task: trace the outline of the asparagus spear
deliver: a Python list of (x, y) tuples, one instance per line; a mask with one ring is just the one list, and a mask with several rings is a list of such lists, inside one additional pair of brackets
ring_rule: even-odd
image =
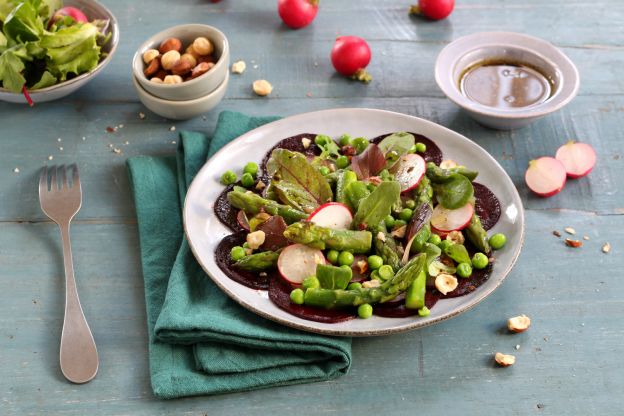
[(427, 176), (423, 176), (416, 190), (417, 202), (421, 204), (423, 203), (427, 203), (432, 206), (433, 189), (430, 181)]
[[(399, 270), (401, 266), (397, 245), (393, 237), (388, 233), (387, 233), (385, 224), (382, 221), (377, 227), (374, 242), (376, 253), (383, 259), (384, 263), (390, 265), (395, 272)], [(382, 239), (378, 238), (380, 233), (382, 233), (383, 237)]]
[(267, 251), (248, 255), (243, 257), (234, 263), (234, 266), (248, 271), (261, 271), (273, 268), (277, 266), (278, 257), (280, 253), (271, 251)]
[(336, 194), (336, 201), (345, 204), (350, 205), (350, 202), (346, 194), (345, 189), (349, 184), (357, 181), (357, 175), (352, 171), (346, 170), (341, 172), (337, 175), (335, 196)]
[(356, 254), (366, 253), (370, 250), (372, 242), (372, 234), (368, 231), (336, 230), (324, 227), (318, 226), (310, 222), (298, 222), (289, 226), (283, 234), (286, 238), (296, 243), (304, 244), (308, 246), (322, 250), (327, 248), (341, 251), (346, 250), (350, 251)]
[(382, 303), (393, 299), (400, 293), (404, 291), (413, 283), (425, 266), (426, 258), (424, 254), (416, 256), (393, 276), (378, 287), (368, 288), (362, 288), (351, 290), (336, 290), (316, 288), (306, 290), (304, 304), (329, 309), (339, 307), (358, 306), (362, 304)]
[(241, 209), (248, 213), (255, 215), (263, 210), (272, 215), (281, 215), (287, 223), (292, 223), (307, 218), (307, 214), (288, 206), (280, 204), (275, 201), (263, 198), (256, 194), (248, 192), (239, 192), (233, 191), (228, 193), (227, 198), (230, 204), (237, 208)]
[(487, 232), (483, 227), (481, 222), (477, 214), (475, 213), (472, 218), (467, 228), (465, 229), (467, 238), (472, 242), (477, 249), (486, 254), (490, 252), (491, 250), (488, 240)]
[(457, 173), (462, 175), (472, 181), (478, 176), (478, 172), (469, 170), (464, 166), (459, 166), (452, 168), (447, 169), (443, 169), (436, 165), (432, 162), (428, 162), (426, 166), (426, 175), (432, 182), (437, 183), (443, 183), (449, 180), (453, 174)]

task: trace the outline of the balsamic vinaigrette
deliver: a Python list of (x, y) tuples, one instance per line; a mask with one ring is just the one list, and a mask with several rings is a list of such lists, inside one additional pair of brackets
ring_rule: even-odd
[(526, 65), (507, 62), (497, 62), (491, 61), (476, 64), (465, 70), (460, 79), (460, 90), (462, 94), (473, 101), (486, 106), (502, 109), (509, 109), (527, 107), (548, 101), (554, 90), (553, 81), (537, 70)]

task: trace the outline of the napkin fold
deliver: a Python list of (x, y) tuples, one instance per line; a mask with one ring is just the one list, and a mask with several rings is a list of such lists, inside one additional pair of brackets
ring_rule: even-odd
[(278, 119), (274, 117), (250, 117), (240, 113), (225, 111), (220, 114), (216, 129), (212, 138), (196, 132), (181, 132), (177, 156), (158, 157), (142, 156), (130, 158), (127, 163), (136, 206), (145, 290), (149, 339), (149, 358), (152, 388), (157, 397), (168, 399), (186, 396), (235, 392), (275, 386), (328, 380), (347, 373), (351, 363), (351, 339), (323, 336), (291, 329), (260, 317), (244, 309), (221, 291), (199, 265), (190, 250), (184, 234), (181, 217), (185, 193), (194, 176), (209, 157), (231, 140), (254, 128)]

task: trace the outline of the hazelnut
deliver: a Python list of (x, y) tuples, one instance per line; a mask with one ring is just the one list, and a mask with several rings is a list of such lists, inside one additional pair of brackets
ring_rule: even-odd
[(155, 49), (149, 49), (143, 53), (143, 60), (145, 64), (150, 64), (151, 61), (156, 58), (160, 55), (159, 51)]
[(150, 82), (152, 82), (156, 84), (163, 84), (163, 80), (162, 79), (157, 77), (154, 77), (150, 79)]
[(175, 64), (180, 58), (180, 53), (174, 50), (173, 50), (166, 52), (161, 58), (161, 63), (162, 67), (166, 70), (171, 70), (172, 68)]
[(150, 77), (154, 76), (161, 68), (160, 66), (160, 62), (158, 58), (154, 59), (153, 58), (144, 70), (144, 75), (149, 78)]
[(231, 72), (237, 74), (241, 74), (245, 71), (246, 67), (246, 63), (243, 61), (241, 60), (233, 63), (231, 68)]
[(449, 274), (441, 273), (436, 277), (435, 282), (435, 286), (438, 291), (444, 295), (456, 289), (458, 284), (457, 278)]
[(251, 249), (257, 249), (264, 243), (265, 239), (265, 233), (262, 231), (256, 231), (249, 233), (246, 238), (246, 241)]
[(200, 58), (201, 55), (195, 51), (192, 44), (186, 48), (185, 53), (186, 54), (188, 54), (193, 55), (193, 56), (196, 60)]
[(260, 96), (267, 96), (271, 93), (273, 88), (272, 86), (268, 81), (264, 80), (257, 80), (253, 82), (252, 86), (254, 93), (255, 93)]
[(522, 315), (510, 318), (509, 317), (507, 324), (509, 330), (517, 333), (526, 331), (531, 325), (531, 321), (529, 317), (525, 315)]
[(197, 64), (198, 63), (196, 57), (189, 53), (184, 53), (180, 58), (181, 60), (185, 60), (186, 61), (190, 64), (191, 68), (194, 68)]
[(194, 50), (200, 55), (210, 55), (214, 50), (214, 48), (212, 44), (207, 38), (203, 37), (199, 37), (194, 40), (194, 41), (192, 45)]
[(515, 356), (512, 355), (508, 355), (497, 352), (494, 357), (496, 362), (501, 366), (505, 366), (504, 367), (512, 365), (515, 363)]
[(190, 72), (191, 72), (192, 68), (193, 68), (190, 63), (186, 60), (182, 59), (179, 59), (174, 65), (171, 69), (171, 72), (175, 75), (184, 75)]
[(180, 40), (176, 38), (170, 38), (166, 39), (161, 43), (159, 47), (159, 51), (161, 54), (165, 54), (170, 51), (173, 51), (180, 52), (182, 47), (182, 44)]
[(443, 169), (448, 169), (453, 168), (458, 166), (458, 164), (454, 161), (449, 159), (441, 162), (439, 166)]
[(214, 63), (199, 63), (194, 69), (193, 67), (191, 78), (196, 78), (204, 74), (214, 67)]
[(455, 230), (448, 233), (445, 240), (449, 241), (454, 244), (462, 244), (466, 241), (461, 231), (459, 231)]
[(167, 75), (164, 79), (164, 83), (167, 84), (175, 84), (182, 83), (183, 81), (182, 77), (178, 75)]

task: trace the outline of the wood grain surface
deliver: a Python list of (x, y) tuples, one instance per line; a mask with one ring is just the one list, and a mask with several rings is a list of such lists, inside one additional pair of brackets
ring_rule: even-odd
[[(622, 415), (624, 378), (620, 363), (624, 334), (624, 265), (621, 252), (624, 245), (624, 76), (624, 2), (617, 0), (586, 2), (575, 0), (459, 0), (450, 19), (435, 23), (407, 15), (408, 2), (393, 0), (325, 0), (312, 26), (295, 32), (286, 28), (278, 19), (274, 1), (230, 0), (137, 1), (103, 0), (121, 22), (121, 41), (118, 52), (104, 72), (80, 91), (60, 101), (30, 107), (0, 103), (0, 304), (0, 415), (291, 415), (346, 414), (377, 415)], [(402, 112), (432, 120), (469, 137), (490, 152), (513, 178), (527, 209), (527, 238), (519, 262), (503, 285), (492, 296), (466, 314), (433, 327), (395, 336), (353, 340), (354, 363), (350, 374), (334, 381), (219, 396), (163, 401), (153, 398), (149, 382), (145, 309), (135, 216), (124, 162), (127, 157), (140, 154), (161, 155), (175, 151), (178, 130), (213, 131), (219, 110), (236, 110), (255, 115), (287, 115), (335, 107), (370, 107)], [(518, 31), (546, 39), (561, 48), (577, 64), (582, 78), (579, 96), (563, 110), (520, 130), (507, 132), (485, 129), (470, 119), (443, 96), (432, 77), (436, 54), (452, 39), (479, 31)], [(167, 121), (143, 108), (132, 88), (130, 62), (136, 48), (150, 35), (173, 25), (194, 22), (217, 25), (229, 37), (233, 60), (245, 59), (248, 71), (232, 78), (225, 100), (213, 112), (186, 122)], [(80, 167), (85, 201), (71, 229), (78, 289), (100, 353), (101, 369), (94, 382), (79, 386), (66, 383), (59, 370), (58, 356), (64, 297), (61, 249), (57, 228), (41, 213), (36, 191), (40, 166), (76, 161)], [(598, 164), (587, 178), (570, 181), (562, 193), (548, 200), (530, 195), (522, 179), (529, 159), (548, 154), (571, 138), (593, 144), (598, 154)], [(334, 38), (342, 33), (366, 37), (373, 51), (372, 84), (364, 85), (336, 76), (328, 58)], [(569, 248), (551, 232), (570, 226), (589, 238), (580, 249)], [(534, 325), (526, 333), (511, 335), (505, 329), (506, 317), (524, 313), (531, 317)], [(270, 98), (254, 97), (250, 84), (263, 77), (276, 87)], [(518, 362), (504, 370), (492, 364), (495, 351), (515, 354)], [(611, 254), (600, 252), (604, 242), (612, 243)], [(112, 134), (105, 127), (122, 126)]]

